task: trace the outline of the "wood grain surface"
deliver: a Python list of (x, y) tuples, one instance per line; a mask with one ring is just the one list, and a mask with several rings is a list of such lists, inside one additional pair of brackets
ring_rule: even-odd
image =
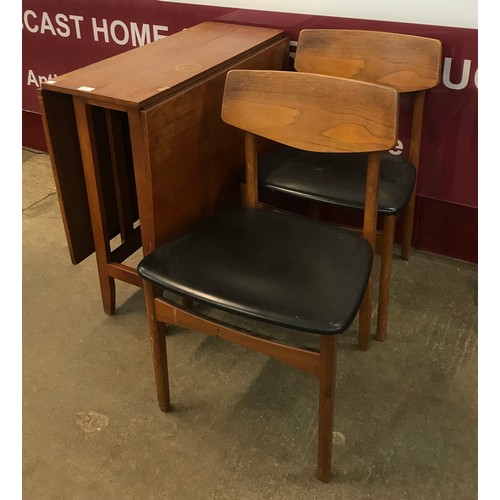
[(299, 38), (294, 66), (298, 71), (323, 74), (391, 85), (401, 92), (407, 92), (427, 89), (435, 86), (440, 82), (441, 62), (441, 44), (439, 40), (424, 37), (381, 32), (356, 30), (317, 29), (301, 31)]
[[(228, 76), (222, 112), (225, 121), (239, 128), (289, 146), (316, 152), (364, 152), (389, 150), (397, 143), (398, 92), (389, 87), (339, 78), (303, 73), (264, 71), (231, 71)], [(309, 98), (303, 99), (305, 93)]]
[[(54, 83), (43, 83), (42, 88), (50, 89), (97, 99), (102, 102), (128, 107), (143, 107), (159, 100), (213, 71), (254, 50), (256, 46), (283, 37), (282, 30), (209, 22), (205, 22), (162, 39), (54, 78)], [(92, 90), (88, 91), (81, 90), (82, 86)]]

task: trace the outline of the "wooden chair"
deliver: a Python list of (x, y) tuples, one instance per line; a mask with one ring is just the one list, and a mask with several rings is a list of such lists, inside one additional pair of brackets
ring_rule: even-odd
[[(387, 153), (382, 155), (378, 211), (383, 217), (383, 228), (381, 234), (381, 257), (377, 327), (377, 340), (386, 340), (395, 226), (399, 214), (404, 213), (402, 257), (408, 261), (411, 245), (415, 205), (415, 183), (420, 154), (425, 92), (439, 83), (441, 63), (441, 41), (433, 39), (399, 34), (369, 31), (326, 29), (302, 30), (299, 37), (295, 61), (295, 69), (300, 72), (315, 73), (389, 85), (403, 93), (414, 93), (409, 159)], [(366, 155), (317, 155), (282, 147), (262, 158), (259, 167), (259, 187), (311, 200), (314, 215), (319, 213), (317, 202), (359, 210), (364, 210), (364, 195), (366, 172)], [(370, 335), (368, 323), (366, 331), (362, 324), (359, 334), (359, 347), (364, 350), (369, 346)]]
[[(372, 264), (375, 231), (380, 152), (394, 147), (397, 136), (398, 97), (396, 91), (386, 86), (327, 76), (278, 71), (237, 70), (228, 72), (221, 115), (225, 122), (245, 131), (246, 163), (246, 207), (218, 214), (150, 253), (139, 263), (138, 272), (143, 279), (151, 338), (158, 400), (162, 411), (170, 410), (165, 323), (191, 328), (261, 352), (319, 378), (318, 479), (330, 481), (337, 336), (349, 327), (363, 302), (365, 306)], [(364, 237), (331, 224), (283, 212), (257, 209), (257, 160), (256, 135), (304, 150), (325, 152), (368, 151)], [(200, 304), (224, 311), (272, 324), (309, 333), (319, 341), (319, 350), (301, 348), (217, 321), (199, 311)], [(164, 298), (165, 289), (193, 301), (192, 308)]]

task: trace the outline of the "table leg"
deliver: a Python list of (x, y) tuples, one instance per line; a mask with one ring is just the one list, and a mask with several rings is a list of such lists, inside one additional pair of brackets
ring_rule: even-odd
[(110, 316), (115, 312), (115, 280), (109, 276), (108, 267), (111, 253), (107, 223), (97, 151), (94, 129), (90, 107), (82, 98), (74, 96), (73, 101), (74, 106), (83, 165), (90, 212), (98, 272), (104, 312)]

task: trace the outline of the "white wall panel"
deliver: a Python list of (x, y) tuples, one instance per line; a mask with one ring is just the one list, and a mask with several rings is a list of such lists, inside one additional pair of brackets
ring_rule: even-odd
[[(192, 4), (239, 8), (292, 13), (331, 16), (349, 18), (436, 25), (478, 29), (478, 6), (476, 0), (327, 0), (254, 0), (250, 2), (246, 0), (175, 0), (175, 3)], [(169, 0), (157, 0), (162, 1), (169, 2)]]

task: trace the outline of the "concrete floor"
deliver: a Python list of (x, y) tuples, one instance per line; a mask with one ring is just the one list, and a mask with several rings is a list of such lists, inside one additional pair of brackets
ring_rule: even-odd
[(356, 324), (341, 337), (339, 350), (332, 483), (324, 484), (315, 479), (316, 450), (317, 384), (313, 378), (267, 357), (198, 333), (174, 328), (168, 338), (173, 412), (164, 415), (157, 407), (142, 291), (117, 281), (117, 313), (109, 318), (102, 312), (94, 257), (74, 267), (70, 262), (48, 156), (23, 150), (23, 498), (30, 499), (380, 499), (477, 499), (477, 266), (416, 251), (408, 263), (395, 259), (388, 342), (373, 342), (368, 353), (356, 349)]

